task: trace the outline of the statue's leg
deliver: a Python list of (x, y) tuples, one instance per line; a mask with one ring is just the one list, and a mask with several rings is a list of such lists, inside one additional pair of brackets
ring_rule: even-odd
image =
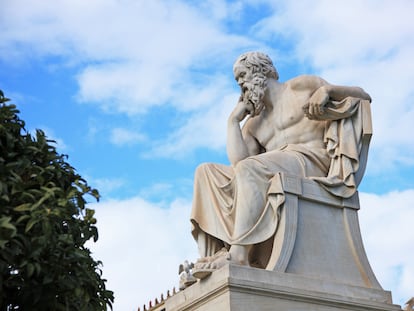
[[(276, 150), (247, 158), (239, 162), (234, 168), (215, 164), (203, 164), (196, 171), (193, 206), (191, 220), (193, 224), (193, 235), (198, 242), (201, 259), (197, 262), (196, 267), (201, 279), (212, 271), (229, 262), (247, 265), (250, 251), (254, 245), (264, 242), (273, 236), (276, 231), (278, 223), (278, 210), (283, 202), (283, 188), (278, 193), (278, 188), (273, 181), (277, 174), (283, 172), (299, 176), (323, 176), (324, 172), (318, 165), (314, 165), (312, 157), (295, 150)], [(228, 247), (219, 251), (220, 245), (217, 241), (223, 241)], [(273, 197), (271, 205), (268, 201), (269, 190)]]
[(199, 254), (201, 258), (211, 256), (224, 247), (224, 243), (220, 240), (219, 240), (208, 234), (200, 230), (199, 230), (196, 238), (198, 247)]
[[(276, 173), (285, 172), (303, 177), (305, 171), (299, 158), (293, 153), (278, 151), (273, 151), (244, 159), (237, 164), (235, 168), (234, 187), (234, 200), (233, 204), (234, 226), (233, 237), (234, 241), (241, 241), (237, 244), (249, 244), (242, 241), (244, 240), (248, 241), (254, 240), (258, 243), (266, 240), (271, 236), (261, 237), (260, 229), (256, 232), (253, 228), (258, 228), (258, 222), (260, 222), (267, 202), (267, 195), (271, 180)], [(247, 237), (251, 235), (259, 235), (256, 237)]]
[(232, 215), (234, 218), (233, 242), (230, 249), (231, 260), (241, 264), (248, 264), (248, 255), (252, 245), (263, 242), (270, 238), (274, 233), (277, 227), (277, 215), (275, 217), (273, 208), (268, 206), (268, 190), (272, 179), (276, 173), (283, 172), (288, 172), (295, 175), (302, 176), (306, 173), (301, 158), (293, 152), (272, 151), (261, 155), (250, 157), (239, 162), (234, 169), (235, 173), (234, 181), (234, 198)]
[(225, 246), (225, 241), (229, 240), (228, 232), (232, 232), (232, 224), (224, 221), (226, 210), (226, 206), (231, 206), (233, 200), (231, 188), (225, 188), (233, 176), (233, 170), (231, 167), (219, 164), (209, 163), (204, 163), (199, 166), (195, 172), (194, 185), (193, 205), (190, 219), (193, 225), (192, 234), (197, 243), (200, 256), (203, 257), (212, 256), (219, 250)]
[(235, 244), (231, 246), (229, 251), (230, 255), (230, 261), (240, 265), (249, 265), (249, 253), (252, 247), (252, 245), (241, 245)]

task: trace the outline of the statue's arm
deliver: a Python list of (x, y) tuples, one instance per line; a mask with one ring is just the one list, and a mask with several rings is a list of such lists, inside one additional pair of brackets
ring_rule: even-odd
[(349, 87), (350, 86), (341, 86), (333, 85), (327, 84), (329, 85), (321, 86), (322, 90), (328, 94), (330, 100), (336, 101), (340, 101), (346, 98), (347, 97), (353, 97), (360, 98), (362, 99), (371, 101), (371, 98), (369, 94), (365, 92), (362, 88), (353, 86)]
[(328, 101), (341, 101), (347, 97), (353, 97), (371, 101), (371, 98), (369, 94), (365, 92), (362, 88), (353, 86), (341, 86), (326, 84), (316, 89), (311, 96), (307, 104), (303, 107), (306, 115), (310, 118), (316, 118), (324, 113), (324, 108)]
[(249, 124), (250, 119), (246, 120), (245, 126), (241, 130), (240, 122), (245, 119), (248, 115), (245, 105), (241, 100), (239, 102), (229, 117), (227, 127), (227, 152), (230, 163), (234, 166), (240, 161), (246, 158), (251, 155), (258, 154), (260, 150), (260, 146), (255, 138), (251, 134), (249, 130)]

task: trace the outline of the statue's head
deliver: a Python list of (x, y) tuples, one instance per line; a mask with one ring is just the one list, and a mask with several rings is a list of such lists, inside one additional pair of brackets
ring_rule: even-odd
[(273, 64), (273, 63), (269, 56), (263, 53), (259, 52), (248, 52), (239, 56), (233, 66), (233, 72), (236, 67), (241, 65), (245, 67), (250, 70), (253, 75), (263, 75), (267, 78), (273, 78), (278, 80), (279, 76), (277, 71)]
[(259, 52), (247, 52), (238, 57), (233, 67), (233, 71), (236, 81), (240, 85), (242, 93), (241, 98), (246, 104), (248, 106), (252, 107), (248, 112), (253, 116), (259, 115), (264, 108), (264, 99), (267, 87), (267, 82), (269, 78), (273, 78), (277, 80), (279, 77), (277, 72), (270, 58), (266, 54)]

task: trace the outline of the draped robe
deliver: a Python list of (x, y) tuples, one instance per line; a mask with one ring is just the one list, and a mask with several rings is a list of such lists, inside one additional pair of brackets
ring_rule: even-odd
[(271, 238), (277, 230), (280, 212), (284, 202), (284, 195), (279, 174), (284, 172), (301, 177), (314, 179), (333, 195), (341, 197), (351, 197), (355, 192), (357, 186), (353, 175), (359, 169), (359, 153), (361, 148), (362, 124), (361, 99), (348, 97), (339, 102), (330, 101), (325, 107), (323, 115), (317, 118), (319, 122), (325, 122), (324, 142), (325, 148), (310, 148), (303, 144), (288, 144), (278, 149), (252, 156), (240, 161), (233, 167), (220, 164), (206, 163), (199, 166), (195, 173), (193, 205), (191, 215), (192, 233), (199, 246), (200, 256), (211, 256), (223, 246), (228, 247), (233, 244), (242, 245), (257, 245)]

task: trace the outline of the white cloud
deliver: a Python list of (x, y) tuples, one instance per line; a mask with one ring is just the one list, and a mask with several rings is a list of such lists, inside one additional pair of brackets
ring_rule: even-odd
[(148, 107), (167, 103), (176, 92), (175, 84), (186, 81), (186, 88), (194, 88), (191, 70), (200, 68), (229, 56), (235, 47), (245, 46), (253, 43), (250, 39), (235, 35), (227, 34), (221, 30), (218, 21), (210, 18), (212, 13), (180, 1), (125, 1), (121, 3), (112, 0), (100, 1), (44, 1), (34, 6), (28, 6), (22, 1), (8, 1), (1, 17), (2, 39), (0, 43), (0, 54), (10, 58), (14, 50), (13, 46), (19, 46), (18, 53), (26, 53), (30, 56), (37, 55), (41, 57), (50, 55), (64, 57), (69, 61), (81, 65), (78, 76), (79, 88), (78, 97), (80, 101), (95, 103), (105, 109), (131, 114), (144, 112)]
[(100, 194), (103, 198), (107, 198), (117, 190), (124, 186), (126, 182), (124, 179), (118, 178), (94, 178), (86, 177), (86, 179), (91, 187), (98, 189)]
[(165, 295), (166, 291), (178, 286), (178, 266), (186, 259), (193, 261), (197, 258), (197, 247), (190, 234), (191, 229), (189, 220), (190, 202), (178, 199), (165, 206), (158, 206), (137, 197), (122, 201), (109, 200), (98, 204), (91, 204), (91, 207), (96, 209), (96, 216), (98, 220), (99, 238), (97, 244), (91, 244), (94, 258), (103, 261), (104, 278), (108, 279), (107, 288), (115, 292), (115, 299), (114, 310), (136, 310), (138, 306), (160, 297), (161, 292)]
[(79, 87), (79, 100), (83, 102), (93, 102), (97, 104), (106, 111), (111, 112), (126, 113), (130, 115), (146, 112), (149, 107), (163, 104), (170, 96), (173, 91), (172, 87), (174, 82), (169, 77), (179, 75), (174, 72), (174, 68), (163, 67), (163, 64), (152, 64), (149, 62), (144, 65), (134, 61), (125, 63), (110, 63), (89, 66), (82, 71), (78, 77)]
[(241, 14), (246, 3), (241, 1), (233, 1), (229, 2), (224, 0), (208, 0), (206, 1), (200, 1), (198, 4), (199, 8), (209, 16), (216, 20), (238, 20)]
[[(98, 221), (99, 237), (97, 244), (92, 245), (93, 257), (103, 261), (104, 277), (108, 279), (107, 288), (115, 291), (115, 310), (132, 310), (157, 297), (178, 284), (178, 265), (185, 259), (193, 261), (197, 258), (197, 247), (191, 236), (189, 219), (191, 204), (188, 200), (179, 199), (156, 205), (138, 197), (119, 201), (109, 200), (89, 206), (95, 208)], [(375, 274), (384, 289), (392, 291), (394, 303), (402, 304), (413, 295), (414, 281), (414, 261), (412, 223), (414, 216), (413, 204), (414, 200), (414, 189), (402, 192), (396, 192), (380, 195), (362, 193), (360, 197), (361, 201), (361, 210), (359, 214), (362, 234), (368, 257)]]
[[(35, 6), (28, 6), (20, 1), (9, 1), (1, 14), (2, 39), (0, 43), (0, 53), (5, 59), (15, 57), (28, 58), (35, 57), (56, 56), (79, 69), (76, 78), (79, 85), (77, 96), (78, 101), (95, 105), (109, 113), (125, 113), (132, 117), (146, 112), (152, 107), (169, 104), (179, 111), (194, 114), (189, 116), (188, 125), (176, 128), (174, 132), (155, 145), (163, 145), (161, 149), (164, 155), (176, 154), (178, 147), (182, 150), (204, 147), (218, 148), (223, 146), (223, 132), (217, 133), (217, 123), (225, 118), (218, 114), (229, 110), (217, 107), (231, 91), (232, 74), (231, 65), (237, 54), (235, 50), (260, 44), (251, 38), (226, 32), (222, 24), (230, 20), (237, 20), (244, 5), (240, 2), (230, 3), (215, 0), (208, 3), (191, 4), (181, 1), (153, 1), (147, 2), (125, 1), (121, 3), (111, 0), (86, 2), (61, 0), (57, 1), (45, 1)], [(132, 143), (141, 140), (125, 130), (114, 129), (110, 138), (114, 144)], [(91, 127), (90, 136), (94, 135), (98, 127)], [(200, 134), (203, 139), (197, 139), (194, 130)], [(224, 128), (226, 122), (221, 122), (220, 131)], [(213, 120), (205, 118), (214, 114)], [(19, 55), (13, 55), (14, 51), (18, 51)]]
[(193, 185), (193, 179), (178, 179), (173, 184), (169, 183), (159, 183), (153, 184), (147, 187), (141, 188), (139, 192), (139, 197), (143, 198), (147, 200), (152, 201), (156, 200), (160, 204), (164, 204), (160, 202), (167, 202), (177, 197), (187, 197), (191, 196)]
[[(207, 89), (208, 91), (200, 95), (203, 97), (206, 93), (208, 101), (202, 100), (203, 104), (208, 102), (208, 105), (202, 104), (198, 111), (192, 114), (182, 126), (178, 128), (163, 140), (154, 142), (154, 147), (144, 156), (152, 156), (180, 158), (187, 156), (198, 148), (208, 147), (213, 150), (222, 151), (225, 149), (226, 137), (226, 131), (227, 119), (230, 113), (237, 101), (239, 94), (233, 92), (229, 92), (230, 88), (226, 89), (217, 84), (215, 89), (212, 87)], [(196, 98), (196, 101), (201, 98)]]
[(403, 304), (413, 295), (414, 283), (414, 237), (412, 224), (414, 217), (414, 189), (400, 192), (392, 192), (382, 195), (378, 195), (363, 193), (360, 195), (361, 203), (361, 209), (359, 213), (362, 235), (367, 253), (372, 267), (380, 283), (385, 290), (391, 290), (393, 295), (394, 303)]
[(110, 141), (115, 145), (120, 146), (125, 145), (129, 145), (144, 141), (146, 140), (146, 139), (145, 135), (127, 129), (121, 128), (115, 128), (111, 130)]

